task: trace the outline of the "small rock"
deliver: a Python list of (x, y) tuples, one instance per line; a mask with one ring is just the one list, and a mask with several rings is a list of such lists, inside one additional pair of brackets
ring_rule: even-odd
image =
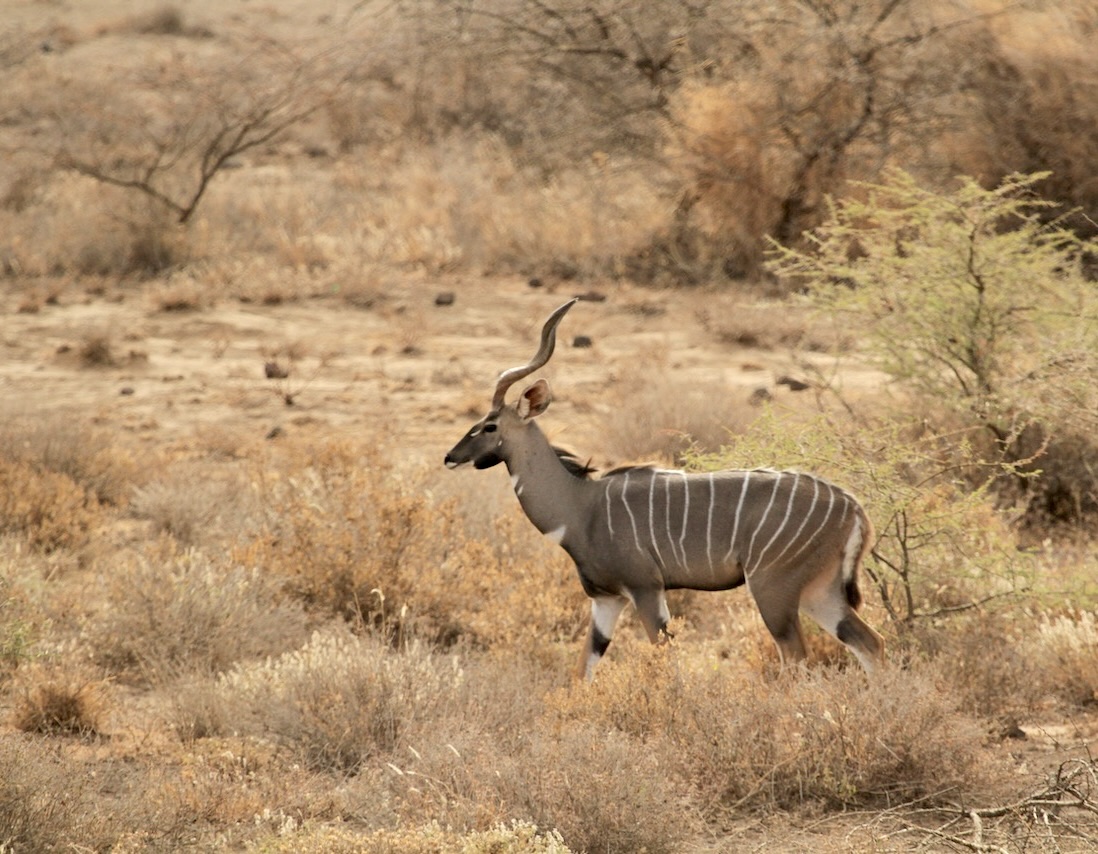
[(809, 389), (812, 386), (808, 383), (786, 375), (783, 375), (775, 381), (779, 385), (784, 385), (789, 387), (791, 391), (797, 392)]
[(748, 401), (751, 406), (759, 406), (766, 402), (772, 400), (772, 396), (768, 389), (764, 387), (758, 387), (751, 394)]
[(135, 392), (135, 388), (127, 386), (120, 389), (119, 394), (123, 396), (132, 396)]
[(454, 304), (456, 297), (453, 291), (439, 292), (435, 297), (434, 304), (437, 306), (449, 306)]
[(573, 338), (572, 346), (575, 348), (590, 348), (593, 344), (592, 339), (586, 335), (578, 335)]
[(543, 283), (542, 279), (535, 276), (528, 279), (528, 287), (536, 289), (542, 287)]
[(285, 368), (275, 361), (267, 361), (264, 366), (264, 372), (267, 379), (283, 379), (289, 377), (289, 369)]

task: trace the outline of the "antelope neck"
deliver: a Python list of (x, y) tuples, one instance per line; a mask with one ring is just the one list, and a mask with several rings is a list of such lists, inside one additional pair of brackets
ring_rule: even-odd
[(586, 514), (586, 507), (593, 492), (593, 482), (575, 476), (566, 469), (550, 444), (536, 424), (529, 423), (523, 433), (522, 440), (506, 450), (504, 460), (511, 477), (516, 494), (525, 513), (538, 530), (545, 534), (553, 534), (560, 540), (568, 528), (577, 526)]

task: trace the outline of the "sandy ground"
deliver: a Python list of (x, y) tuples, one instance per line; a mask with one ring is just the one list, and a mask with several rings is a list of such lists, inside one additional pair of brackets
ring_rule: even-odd
[[(752, 394), (763, 388), (780, 401), (796, 394), (775, 380), (798, 371), (793, 354), (785, 349), (752, 349), (722, 340), (713, 318), (733, 320), (742, 302), (710, 293), (677, 294), (637, 290), (625, 286), (533, 288), (519, 280), (442, 281), (421, 278), (399, 286), (368, 308), (355, 308), (336, 298), (256, 306), (225, 300), (208, 309), (164, 312), (149, 295), (133, 289), (94, 296), (67, 291), (35, 312), (19, 312), (22, 296), (11, 291), (3, 300), (3, 331), (0, 343), (0, 386), (10, 414), (64, 412), (156, 446), (185, 446), (196, 432), (212, 426), (266, 436), (272, 429), (397, 433), (409, 456), (438, 457), (486, 410), (497, 373), (532, 356), (541, 324), (550, 310), (575, 295), (598, 294), (604, 301), (582, 300), (562, 322), (557, 353), (542, 373), (552, 382), (556, 397), (547, 430), (566, 433), (568, 443), (608, 462), (621, 456), (600, 441), (599, 416), (610, 417), (610, 406), (629, 405), (611, 392), (620, 379), (655, 369), (685, 390), (696, 382), (724, 389), (733, 408), (739, 400), (748, 412)], [(93, 344), (106, 345), (109, 364), (91, 364), (83, 352)], [(869, 371), (850, 371), (847, 381), (870, 388), (879, 378)], [(268, 361), (289, 372), (287, 378), (267, 378)], [(454, 293), (452, 305), (435, 305), (437, 294)], [(573, 346), (577, 335), (590, 338), (590, 347)]]

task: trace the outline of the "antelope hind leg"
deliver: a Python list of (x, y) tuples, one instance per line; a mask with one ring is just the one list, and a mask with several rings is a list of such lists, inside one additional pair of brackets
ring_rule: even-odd
[(867, 673), (873, 673), (884, 661), (884, 642), (881, 636), (870, 626), (851, 608), (839, 622), (834, 633), (836, 638), (846, 645), (856, 657)]
[(861, 665), (868, 673), (872, 673), (884, 660), (884, 643), (882, 637), (866, 623), (848, 602), (845, 593), (835, 586), (820, 594), (806, 597), (802, 602), (803, 609), (826, 631), (846, 646), (855, 656)]

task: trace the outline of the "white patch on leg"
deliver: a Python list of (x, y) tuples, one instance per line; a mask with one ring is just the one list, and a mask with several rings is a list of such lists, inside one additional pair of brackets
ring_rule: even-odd
[(512, 486), (517, 496), (521, 496), (523, 489), (518, 475), (512, 475), (511, 480)]
[(858, 647), (851, 645), (847, 647), (854, 655), (867, 673), (872, 674), (876, 672), (878, 667), (878, 661), (865, 653)]
[[(607, 641), (611, 640), (618, 620), (626, 605), (630, 603), (631, 599), (625, 597), (611, 596), (605, 596), (592, 599), (592, 612), (591, 617), (593, 629)], [(593, 676), (594, 670), (602, 657), (602, 653), (592, 650), (588, 656), (585, 669), (586, 678), (590, 680)]]
[(847, 541), (844, 552), (841, 572), (843, 581), (848, 582), (852, 579), (856, 568), (856, 563), (861, 553), (865, 533), (861, 515), (856, 513), (855, 522)]
[(801, 601), (801, 609), (829, 634), (838, 639), (838, 626), (847, 614), (849, 607), (839, 591), (835, 591), (830, 595), (826, 594)]
[(611, 596), (592, 599), (592, 621), (602, 636), (608, 639), (612, 638), (617, 622), (626, 605), (630, 600), (621, 597)]

